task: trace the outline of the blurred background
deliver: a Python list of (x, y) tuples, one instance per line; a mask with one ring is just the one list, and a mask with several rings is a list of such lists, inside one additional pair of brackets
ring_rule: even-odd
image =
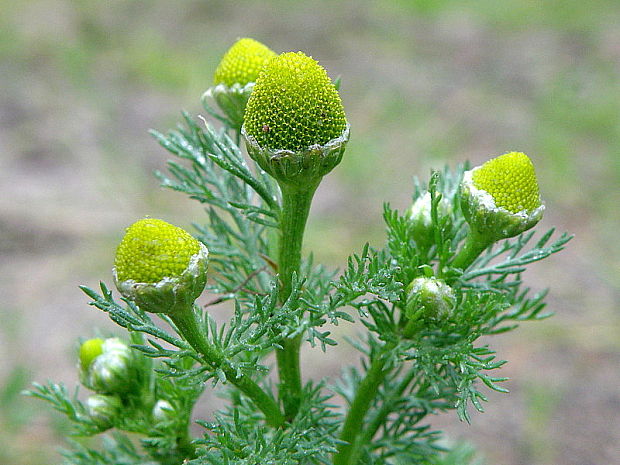
[[(177, 123), (182, 109), (200, 114), (199, 95), (209, 86), (220, 57), (239, 36), (258, 38), (277, 52), (302, 50), (319, 60), (333, 78), (342, 75), (341, 93), (353, 132), (344, 161), (321, 185), (312, 211), (306, 247), (331, 266), (339, 266), (367, 241), (378, 247), (383, 242), (382, 201), (403, 210), (410, 203), (413, 175), (427, 179), (430, 169), (470, 160), (475, 164), (510, 150), (525, 151), (534, 160), (547, 210), (541, 228), (555, 227), (576, 234), (566, 251), (532, 267), (523, 278), (535, 290), (550, 286), (549, 307), (557, 316), (488, 341), (509, 364), (502, 369), (510, 395), (490, 393), (485, 413), (473, 415), (472, 426), (459, 422), (455, 414), (434, 417), (434, 426), (446, 428), (451, 438), (473, 441), (489, 464), (620, 464), (620, 213), (620, 3), (616, 0), (475, 0), (464, 2), (447, 0), (269, 1), (172, 1), (0, 0), (0, 463), (17, 465), (57, 463), (67, 424), (40, 402), (18, 395), (30, 382), (50, 379), (76, 385), (75, 339), (113, 328), (106, 316), (91, 308), (77, 286), (109, 282), (114, 251), (127, 225), (148, 214), (188, 228), (203, 215), (200, 205), (174, 192), (161, 190), (152, 172), (164, 168), (168, 156), (147, 133), (149, 127), (164, 131)], [(336, 371), (309, 352), (304, 356), (307, 369), (322, 372)]]

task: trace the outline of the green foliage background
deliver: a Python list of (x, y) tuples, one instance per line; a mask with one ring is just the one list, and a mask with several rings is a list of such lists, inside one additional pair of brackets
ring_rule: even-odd
[[(180, 108), (200, 113), (199, 96), (210, 83), (219, 58), (238, 36), (254, 37), (277, 51), (303, 50), (322, 62), (332, 77), (342, 75), (341, 93), (353, 133), (343, 163), (321, 184), (311, 215), (306, 247), (320, 260), (336, 266), (366, 241), (379, 245), (383, 238), (382, 201), (401, 209), (409, 205), (413, 174), (426, 178), (430, 168), (470, 160), (476, 164), (510, 149), (528, 152), (536, 165), (547, 210), (543, 224), (576, 233), (569, 249), (532, 269), (524, 278), (535, 289), (550, 285), (549, 308), (558, 313), (553, 319), (492, 342), (510, 362), (503, 370), (511, 395), (492, 395), (486, 414), (474, 416), (472, 427), (441, 416), (436, 425), (477, 444), (491, 463), (581, 464), (619, 462), (620, 315), (620, 247), (618, 243), (620, 186), (620, 4), (613, 0), (492, 1), (408, 0), (312, 1), (140, 1), (0, 0), (0, 277), (0, 462), (27, 465), (47, 461), (61, 441), (64, 424), (17, 394), (28, 381), (52, 378), (74, 385), (74, 342), (78, 335), (91, 336), (93, 327), (111, 329), (105, 318), (88, 307), (77, 286), (109, 278), (114, 249), (127, 225), (147, 214), (187, 227), (202, 211), (179, 195), (161, 190), (151, 172), (164, 166), (167, 155), (147, 133), (149, 127), (164, 131), (178, 121)], [(315, 368), (317, 372), (336, 372), (347, 353)], [(206, 400), (203, 410), (208, 413), (215, 399)], [(308, 354), (304, 361), (308, 367), (316, 366)]]

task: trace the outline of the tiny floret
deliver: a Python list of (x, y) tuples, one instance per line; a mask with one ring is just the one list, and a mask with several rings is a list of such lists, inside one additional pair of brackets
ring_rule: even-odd
[(230, 87), (236, 84), (243, 86), (251, 82), (255, 82), (264, 64), (277, 54), (263, 44), (251, 38), (241, 38), (226, 52), (216, 70), (214, 76), (214, 85), (223, 84)]
[(119, 281), (132, 280), (139, 283), (156, 283), (167, 277), (177, 277), (188, 267), (191, 257), (198, 253), (200, 249), (200, 243), (184, 230), (158, 219), (147, 218), (138, 221), (128, 228), (126, 233), (117, 250), (115, 262), (117, 277)]
[(323, 67), (319, 65), (317, 61), (301, 52), (291, 52), (282, 54), (268, 62), (260, 73), (246, 108), (244, 126), (246, 133), (254, 138), (261, 147), (276, 150), (300, 151), (315, 145), (323, 145), (341, 136), (347, 125), (344, 111), (339, 94)]
[(520, 152), (510, 152), (488, 161), (473, 172), (472, 177), (474, 186), (489, 193), (494, 199), (496, 206), (503, 208), (513, 213), (523, 211), (532, 212), (541, 205), (539, 190), (534, 167), (528, 156)]

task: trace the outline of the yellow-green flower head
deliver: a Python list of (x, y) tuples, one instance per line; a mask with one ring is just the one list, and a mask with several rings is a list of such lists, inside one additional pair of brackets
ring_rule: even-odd
[(81, 345), (79, 351), (79, 355), (80, 365), (83, 370), (88, 370), (92, 363), (94, 359), (103, 353), (103, 348), (104, 340), (99, 338), (94, 338), (86, 341)]
[(159, 219), (146, 218), (138, 221), (129, 227), (117, 250), (115, 262), (117, 277), (120, 281), (131, 280), (141, 283), (156, 283), (166, 277), (175, 277), (181, 275), (188, 266), (192, 256), (198, 253), (200, 249), (200, 243), (184, 230)]
[(540, 207), (541, 201), (534, 167), (528, 156), (520, 152), (510, 152), (488, 161), (472, 173), (472, 178), (474, 186), (489, 193), (494, 199), (496, 206), (503, 208), (513, 213), (524, 211), (530, 212)]
[(251, 38), (241, 38), (226, 52), (216, 70), (214, 76), (214, 85), (223, 84), (230, 87), (237, 83), (243, 86), (251, 82), (255, 82), (262, 68), (268, 60), (276, 56), (276, 53), (263, 44)]
[(527, 155), (519, 152), (511, 152), (493, 159), (464, 173), (460, 189), (462, 210), (471, 228), (491, 242), (501, 239), (513, 237), (533, 227), (542, 217), (544, 206), (541, 202), (538, 185), (533, 165)]
[(344, 110), (338, 92), (325, 71), (315, 60), (301, 52), (291, 52), (282, 54), (268, 62), (261, 71), (247, 105), (244, 120), (244, 127), (246, 134), (252, 136), (260, 147), (275, 150), (302, 151), (312, 146), (325, 144), (341, 136), (347, 126)]
[(132, 300), (145, 311), (170, 314), (171, 312), (185, 310), (191, 307), (206, 285), (206, 274), (208, 263), (208, 249), (184, 230), (159, 219), (146, 218), (138, 221), (129, 227), (117, 250), (113, 273), (117, 287), (124, 296)]

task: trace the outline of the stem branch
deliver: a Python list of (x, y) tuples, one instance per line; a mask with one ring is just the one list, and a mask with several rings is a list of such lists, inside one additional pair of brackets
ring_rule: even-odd
[(492, 242), (474, 230), (470, 230), (470, 232), (466, 239), (466, 241), (462, 248), (452, 262), (451, 266), (455, 268), (467, 269), (474, 261)]
[(263, 413), (268, 424), (274, 427), (283, 426), (284, 418), (275, 400), (250, 378), (233, 367), (222, 352), (205, 338), (197, 323), (196, 316), (191, 308), (187, 311), (179, 312), (169, 317), (177, 327), (179, 331), (193, 348), (204, 356), (205, 360), (213, 367), (221, 370), (225, 375), (227, 380), (241, 390), (244, 394), (248, 396)]

